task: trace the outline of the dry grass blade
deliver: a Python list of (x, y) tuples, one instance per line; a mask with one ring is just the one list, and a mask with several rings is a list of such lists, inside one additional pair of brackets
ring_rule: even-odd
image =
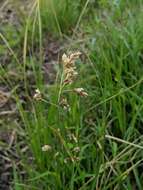
[(10, 95), (9, 93), (6, 93), (2, 91), (0, 91), (0, 107), (4, 106), (4, 105), (8, 102)]
[(108, 135), (105, 135), (106, 138), (114, 140), (119, 142), (133, 146), (140, 149), (143, 149), (143, 146), (141, 146), (137, 144), (135, 144), (131, 142), (126, 141), (122, 139)]

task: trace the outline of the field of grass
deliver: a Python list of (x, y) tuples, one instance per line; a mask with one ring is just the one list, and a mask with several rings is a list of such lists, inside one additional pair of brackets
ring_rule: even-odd
[[(143, 0), (32, 0), (23, 2), (19, 0), (8, 0), (0, 3), (0, 17), (6, 9), (6, 16), (0, 24), (0, 155), (0, 190), (126, 190), (143, 190), (143, 66)], [(11, 4), (12, 8), (7, 8)]]

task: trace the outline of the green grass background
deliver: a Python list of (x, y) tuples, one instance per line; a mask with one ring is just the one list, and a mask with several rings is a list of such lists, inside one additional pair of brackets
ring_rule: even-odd
[[(100, 0), (96, 1), (80, 0), (73, 1), (67, 0), (36, 0), (31, 3), (29, 14), (22, 17), (22, 25), (19, 32), (16, 31), (15, 27), (9, 26), (4, 26), (0, 36), (3, 42), (0, 46), (0, 51), (1, 57), (5, 51), (11, 52), (11, 66), (0, 66), (0, 77), (1, 83), (6, 85), (12, 92), (13, 99), (15, 100), (20, 115), (19, 124), (24, 135), (25, 143), (29, 147), (26, 155), (22, 153), (19, 145), (17, 143), (17, 150), (21, 157), (22, 166), (26, 172), (24, 180), (20, 174), (20, 169), (14, 166), (13, 169), (13, 190), (20, 190), (118, 190), (122, 189), (126, 190), (143, 189), (143, 127), (143, 49), (143, 0)], [(62, 50), (60, 54), (58, 62), (60, 63), (62, 53), (76, 50), (80, 50), (83, 55), (81, 59), (77, 61), (78, 73), (78, 78), (74, 84), (66, 89), (72, 89), (76, 87), (81, 87), (85, 88), (89, 95), (87, 98), (81, 98), (71, 93), (66, 94), (71, 108), (70, 112), (65, 111), (59, 106), (57, 101), (59, 93), (61, 73), (62, 72), (61, 65), (56, 66), (57, 72), (56, 80), (51, 84), (44, 84), (42, 68), (44, 57), (44, 52), (43, 47), (45, 38), (51, 38), (62, 41)], [(34, 101), (32, 95), (35, 88), (39, 88), (44, 97), (44, 101)], [(53, 148), (48, 152), (42, 152), (41, 147), (46, 144), (50, 145)], [(17, 73), (17, 78), (11, 79), (9, 75), (9, 71), (14, 68)], [(34, 82), (32, 86), (28, 77), (28, 70), (32, 70)], [(22, 87), (26, 101), (24, 105), (19, 95)], [(66, 158), (78, 157), (78, 160), (73, 162)], [(77, 153), (73, 152), (75, 147), (79, 147), (80, 151)], [(13, 32), (16, 36), (13, 41)], [(33, 159), (29, 161), (31, 154)]]

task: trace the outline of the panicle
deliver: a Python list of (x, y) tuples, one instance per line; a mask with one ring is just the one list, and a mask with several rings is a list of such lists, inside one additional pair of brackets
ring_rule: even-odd
[(78, 74), (78, 71), (77, 73), (75, 63), (77, 59), (78, 59), (81, 54), (82, 53), (78, 51), (78, 52), (71, 53), (70, 55), (63, 54), (62, 59), (63, 67), (64, 75), (64, 79), (63, 83), (66, 85), (67, 84), (71, 84), (73, 83), (75, 79)]

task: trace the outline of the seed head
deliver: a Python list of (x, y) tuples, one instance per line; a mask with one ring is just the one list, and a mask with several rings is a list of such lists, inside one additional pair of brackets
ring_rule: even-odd
[(79, 57), (81, 54), (80, 52), (74, 52), (76, 53), (72, 53), (69, 55), (63, 54), (62, 59), (63, 66), (64, 76), (64, 82), (62, 83), (67, 84), (72, 84), (78, 74), (76, 70), (75, 63), (75, 62)]
[(64, 97), (63, 97), (60, 102), (60, 104), (64, 109), (65, 110), (69, 110), (70, 107), (66, 98)]
[(85, 90), (82, 88), (75, 88), (74, 91), (75, 92), (79, 95), (83, 97), (87, 97), (88, 95), (87, 91), (86, 93)]
[(76, 147), (72, 150), (77, 153), (80, 151), (80, 147)]
[(42, 99), (42, 97), (41, 93), (39, 89), (37, 89), (36, 88), (35, 93), (33, 97), (34, 99), (38, 101)]
[(51, 146), (46, 144), (46, 145), (43, 146), (42, 149), (43, 152), (46, 152), (52, 149), (52, 147)]

